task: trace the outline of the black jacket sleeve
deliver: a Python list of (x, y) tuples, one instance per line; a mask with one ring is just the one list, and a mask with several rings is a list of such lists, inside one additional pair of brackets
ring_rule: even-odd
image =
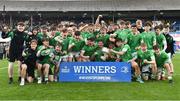
[(173, 48), (171, 52), (172, 55), (175, 54), (175, 50), (174, 47), (175, 41), (173, 40), (172, 44)]
[(8, 37), (8, 33), (4, 32), (2, 32), (2, 35), (1, 35), (3, 39)]

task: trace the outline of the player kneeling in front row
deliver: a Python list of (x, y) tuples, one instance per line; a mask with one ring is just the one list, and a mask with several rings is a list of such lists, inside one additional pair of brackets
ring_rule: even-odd
[(55, 45), (54, 53), (54, 57), (53, 58), (52, 63), (54, 66), (54, 80), (53, 79), (49, 77), (51, 82), (52, 81), (53, 81), (57, 82), (58, 80), (59, 67), (60, 63), (62, 60), (62, 58), (64, 54), (62, 50), (62, 45), (58, 43), (58, 44)]
[(83, 62), (93, 61), (94, 59), (94, 54), (98, 48), (99, 47), (95, 44), (94, 40), (96, 39), (92, 37), (93, 38), (89, 38), (87, 41), (87, 42), (86, 46), (85, 44), (81, 51), (80, 53), (80, 57), (81, 57)]
[(152, 80), (153, 79), (154, 79), (156, 78), (157, 68), (154, 53), (153, 55), (153, 51), (147, 49), (147, 45), (144, 43), (141, 44), (141, 48), (138, 52), (137, 50), (137, 57), (138, 61), (140, 61), (141, 68), (142, 72), (142, 77), (145, 81), (149, 80), (150, 76)]
[(32, 40), (30, 43), (30, 48), (25, 49), (22, 54), (23, 58), (22, 64), (21, 67), (21, 80), (20, 84), (21, 86), (25, 85), (25, 80), (27, 74), (27, 78), (28, 82), (31, 82), (29, 83), (33, 82), (34, 78), (34, 72), (36, 64), (37, 56), (36, 57), (37, 51), (36, 52), (37, 44), (37, 40)]
[(41, 83), (43, 79), (41, 78), (45, 77), (44, 78), (45, 83), (48, 83), (49, 78), (48, 80), (50, 66), (52, 59), (54, 56), (53, 52), (53, 48), (49, 45), (49, 39), (47, 38), (43, 38), (42, 42), (43, 44), (44, 45), (40, 46), (38, 50), (37, 55), (39, 57), (38, 64), (38, 77), (39, 75), (38, 80), (38, 84), (39, 84)]
[(128, 44), (125, 44), (123, 40), (121, 39), (116, 39), (116, 47), (114, 49), (110, 49), (110, 51), (118, 55), (118, 57), (120, 57), (121, 58), (123, 62), (127, 62), (131, 63), (132, 68), (135, 70), (135, 75), (137, 79), (135, 80), (138, 81), (140, 83), (144, 83), (141, 78), (141, 74), (139, 66), (135, 61), (136, 59), (135, 57), (134, 59), (131, 53), (131, 50)]
[(76, 31), (74, 34), (74, 38), (72, 38), (69, 42), (68, 51), (70, 52), (70, 56), (73, 60), (71, 61), (75, 60), (73, 61), (81, 61), (80, 52), (84, 45), (85, 45), (85, 41), (83, 40), (81, 36), (81, 32), (80, 31)]
[(156, 45), (153, 47), (155, 54), (154, 53), (156, 61), (158, 71), (157, 78), (157, 80), (160, 80), (165, 78), (165, 73), (163, 71), (164, 67), (167, 71), (168, 75), (167, 79), (168, 77), (169, 83), (172, 83), (173, 82), (172, 77), (173, 72), (170, 67), (170, 63), (168, 55), (165, 51), (160, 51), (160, 49), (159, 45)]

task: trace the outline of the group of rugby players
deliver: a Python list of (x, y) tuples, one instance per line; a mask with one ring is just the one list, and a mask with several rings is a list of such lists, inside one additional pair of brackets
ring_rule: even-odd
[(93, 23), (88, 24), (82, 23), (78, 25), (74, 23), (67, 24), (63, 25), (63, 24), (48, 26), (45, 25), (38, 27), (33, 28), (31, 32), (26, 32), (25, 29), (26, 25), (22, 22), (18, 22), (16, 30), (11, 30), (6, 26), (3, 27), (2, 34), (3, 38), (11, 37), (9, 52), (9, 63), (8, 70), (9, 80), (9, 84), (13, 84), (13, 70), (14, 62), (18, 59), (19, 80), (21, 86), (25, 85), (25, 82), (32, 82), (36, 79), (38, 84), (42, 83), (46, 83), (54, 81), (58, 81), (59, 66), (61, 62), (65, 61), (70, 62), (74, 61), (83, 62), (91, 61), (106, 62), (128, 62), (131, 64), (133, 72), (132, 72), (137, 82), (144, 83), (144, 81), (151, 79), (154, 80), (164, 80), (168, 79), (171, 84), (173, 81), (172, 77), (174, 71), (172, 62), (171, 58), (174, 53), (173, 46), (173, 38), (169, 34), (169, 26), (168, 24), (152, 26), (152, 22), (148, 21), (143, 24), (141, 20), (137, 20), (136, 23), (131, 24), (131, 21), (125, 21), (121, 20), (118, 24), (111, 24), (99, 23), (102, 17), (103, 16), (99, 15), (94, 25)]

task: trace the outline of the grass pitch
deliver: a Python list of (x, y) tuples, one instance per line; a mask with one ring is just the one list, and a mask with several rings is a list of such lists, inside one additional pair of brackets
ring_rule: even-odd
[(175, 72), (174, 75), (174, 84), (168, 84), (168, 81), (150, 81), (143, 83), (145, 84), (140, 84), (136, 82), (128, 83), (113, 82), (113, 83), (108, 82), (104, 83), (103, 82), (99, 83), (91, 83), (85, 82), (87, 83), (73, 82), (75, 83), (70, 82), (42, 84), (32, 83), (34, 84), (26, 84), (25, 86), (21, 87), (17, 81), (17, 65), (15, 66), (14, 75), (14, 84), (9, 85), (8, 82), (7, 71), (8, 61), (6, 60), (0, 60), (0, 100), (180, 100), (180, 54), (176, 54), (173, 60)]

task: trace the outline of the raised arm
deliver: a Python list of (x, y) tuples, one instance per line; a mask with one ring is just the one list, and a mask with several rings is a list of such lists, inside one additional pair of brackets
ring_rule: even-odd
[(102, 15), (98, 15), (97, 19), (96, 20), (95, 25), (99, 25), (100, 23), (99, 22), (101, 17), (102, 19)]

